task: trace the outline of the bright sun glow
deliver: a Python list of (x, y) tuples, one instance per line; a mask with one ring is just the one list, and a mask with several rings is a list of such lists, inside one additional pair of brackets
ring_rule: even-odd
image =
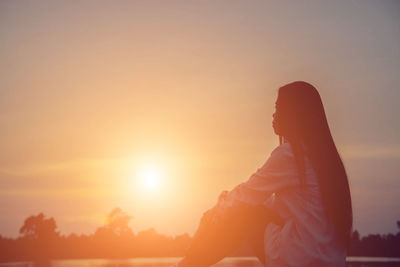
[(137, 173), (137, 177), (139, 182), (140, 188), (147, 191), (155, 191), (159, 189), (162, 185), (164, 177), (163, 169), (159, 166), (149, 164), (140, 167)]

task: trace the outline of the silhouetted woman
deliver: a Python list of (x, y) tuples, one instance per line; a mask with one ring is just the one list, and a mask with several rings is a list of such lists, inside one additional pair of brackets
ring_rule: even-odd
[(352, 227), (352, 209), (350, 192), (346, 172), (333, 140), (320, 96), (316, 89), (309, 83), (298, 81), (279, 88), (273, 119), (273, 129), (280, 139), (280, 144), (271, 154), (268, 160), (245, 182), (237, 186), (231, 191), (222, 193), (216, 206), (205, 213), (185, 257), (177, 266), (209, 266), (219, 261), (244, 241), (250, 242), (260, 260), (269, 267), (298, 266), (345, 266), (345, 258)]

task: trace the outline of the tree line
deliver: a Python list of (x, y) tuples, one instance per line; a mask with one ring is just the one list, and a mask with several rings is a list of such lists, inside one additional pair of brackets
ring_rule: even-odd
[[(191, 241), (190, 235), (186, 233), (174, 236), (168, 236), (158, 233), (152, 228), (141, 231), (135, 234), (129, 226), (131, 217), (119, 208), (115, 208), (107, 217), (106, 224), (96, 229), (93, 234), (85, 235), (77, 235), (73, 233), (68, 235), (61, 235), (57, 230), (57, 224), (53, 217), (48, 218), (42, 213), (27, 217), (19, 231), (20, 237), (13, 239), (0, 236), (0, 261), (25, 261), (49, 259), (72, 259), (95, 258), (121, 258), (144, 257), (178, 257), (183, 256)], [(354, 231), (351, 238), (351, 243), (348, 256), (357, 256), (400, 257), (400, 221), (397, 221), (398, 233), (385, 235), (373, 234), (361, 237), (358, 231)], [(253, 256), (252, 250), (244, 245), (230, 256)]]

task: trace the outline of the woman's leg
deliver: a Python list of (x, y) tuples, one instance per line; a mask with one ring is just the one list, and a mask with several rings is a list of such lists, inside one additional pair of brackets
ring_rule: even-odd
[(216, 263), (225, 257), (235, 248), (240, 244), (241, 238), (243, 231), (239, 231), (240, 226), (240, 222), (236, 221), (232, 221), (225, 217), (217, 221), (212, 221), (215, 210), (215, 206), (214, 208), (206, 212), (201, 219), (199, 226), (186, 253), (185, 258), (180, 262), (179, 266), (202, 267), (209, 266)]
[(249, 243), (260, 260), (264, 264), (264, 242), (263, 238), (266, 225), (270, 222), (281, 223), (281, 220), (278, 214), (261, 206), (256, 207), (248, 207), (240, 209), (236, 208), (222, 217), (216, 223), (211, 220), (215, 211), (215, 207), (204, 214), (185, 257), (179, 264), (179, 266), (202, 267), (209, 266), (218, 262), (228, 255), (241, 244), (245, 242)]

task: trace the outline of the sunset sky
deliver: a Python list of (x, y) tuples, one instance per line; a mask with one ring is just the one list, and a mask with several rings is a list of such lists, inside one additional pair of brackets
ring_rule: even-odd
[(271, 123), (278, 87), (296, 80), (309, 81), (320, 91), (333, 135), (349, 176), (354, 208), (354, 226), (361, 234), (394, 232), (400, 214), (400, 2), (394, 1), (159, 1), (0, 1), (0, 235), (16, 237), (25, 217), (42, 212), (55, 218), (61, 234), (90, 233), (105, 223), (105, 217), (116, 206), (133, 216), (131, 227), (136, 232), (152, 227), (161, 233), (171, 235), (194, 232), (202, 213), (216, 202), (219, 192), (246, 180), (265, 162), (271, 152), (278, 144), (278, 138), (273, 134)]

